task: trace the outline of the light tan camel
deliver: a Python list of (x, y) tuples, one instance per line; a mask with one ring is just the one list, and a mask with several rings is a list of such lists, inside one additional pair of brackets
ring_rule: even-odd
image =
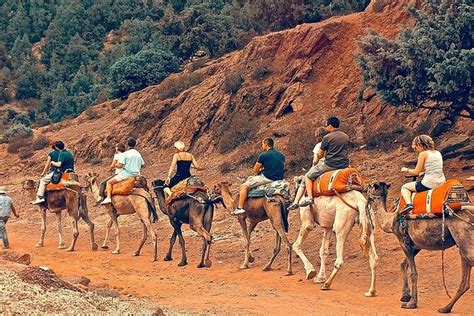
[[(118, 223), (118, 217), (121, 215), (130, 215), (136, 213), (138, 216), (143, 226), (143, 236), (138, 249), (134, 252), (133, 256), (139, 256), (142, 248), (147, 238), (149, 231), (153, 241), (154, 248), (153, 261), (157, 261), (157, 235), (151, 224), (150, 216), (157, 219), (151, 195), (144, 189), (134, 188), (132, 194), (126, 195), (118, 195), (112, 196), (112, 203), (105, 206), (111, 219), (108, 223), (106, 229), (106, 235), (103, 243), (101, 247), (103, 249), (108, 249), (108, 240), (109, 234), (112, 224), (114, 224), (116, 231), (116, 248), (111, 252), (114, 254), (120, 254), (120, 231)], [(99, 182), (96, 173), (88, 173), (85, 178), (87, 183), (87, 188), (91, 190), (96, 201), (100, 199), (99, 192)]]
[[(86, 198), (82, 192), (82, 188), (78, 185), (69, 187), (65, 190), (51, 191), (46, 193), (45, 198), (45, 203), (39, 204), (42, 223), (40, 238), (35, 247), (43, 247), (44, 243), (44, 238), (46, 230), (46, 215), (48, 210), (56, 214), (57, 222), (57, 227), (59, 238), (59, 242), (58, 249), (63, 249), (65, 248), (62, 230), (62, 211), (66, 210), (72, 220), (73, 235), (73, 239), (70, 246), (66, 251), (74, 251), (76, 242), (79, 235), (78, 225), (78, 221), (81, 217), (86, 222), (89, 228), (91, 243), (91, 249), (95, 251), (98, 247), (95, 241), (94, 234), (94, 224), (90, 219), (88, 213)], [(36, 199), (36, 182), (33, 180), (27, 180), (22, 183), (23, 189), (29, 192), (31, 200)]]
[[(323, 283), (320, 290), (326, 290), (330, 289), (332, 281), (343, 264), (344, 244), (354, 224), (358, 222), (361, 229), (360, 244), (363, 250), (369, 252), (369, 263), (371, 271), (371, 280), (369, 290), (365, 292), (364, 296), (371, 297), (376, 295), (376, 268), (378, 257), (376, 250), (375, 243), (374, 231), (366, 210), (367, 202), (363, 194), (358, 191), (351, 191), (340, 194), (345, 201), (356, 209), (350, 207), (337, 196), (321, 196), (316, 198), (314, 204), (310, 207), (300, 207), (299, 212), (301, 221), (301, 225), (298, 237), (293, 245), (293, 249), (303, 262), (307, 279), (314, 279), (314, 283)], [(323, 235), (319, 253), (321, 262), (319, 272), (316, 277), (316, 271), (313, 266), (304, 253), (301, 247), (302, 244), (316, 224), (323, 228)], [(333, 230), (336, 236), (336, 258), (333, 271), (327, 280), (325, 267), (329, 251), (329, 244)]]
[[(446, 306), (437, 310), (441, 313), (450, 313), (457, 300), (470, 288), (470, 276), (472, 267), (474, 263), (474, 214), (467, 209), (456, 213), (457, 216), (448, 216), (445, 220), (445, 229), (443, 230), (443, 218), (407, 220), (394, 213), (387, 212), (387, 200), (389, 185), (383, 182), (370, 184), (367, 191), (371, 215), (386, 233), (394, 233), (398, 239), (406, 257), (401, 266), (403, 279), (402, 302), (402, 308), (416, 308), (418, 300), (417, 291), (417, 271), (414, 258), (422, 249), (433, 250), (443, 250), (456, 245), (459, 249), (462, 269), (462, 278), (457, 293)], [(410, 266), (412, 287), (410, 293), (407, 270)], [(444, 230), (444, 242), (442, 234)]]
[(182, 224), (189, 224), (190, 228), (199, 234), (203, 238), (203, 242), (201, 260), (197, 268), (211, 267), (212, 263), (209, 258), (212, 238), (211, 229), (214, 211), (214, 204), (222, 202), (222, 198), (218, 197), (213, 199), (209, 198), (206, 192), (200, 191), (195, 192), (192, 196), (185, 197), (175, 201), (169, 206), (165, 200), (164, 188), (165, 182), (162, 180), (154, 180), (153, 185), (154, 189), (161, 211), (168, 216), (170, 222), (174, 230), (170, 239), (170, 244), (169, 249), (163, 261), (172, 261), (172, 249), (178, 236), (182, 252), (181, 260), (178, 266), (183, 266), (187, 265), (187, 259), (185, 245), (185, 241), (182, 235), (181, 228)]
[[(286, 276), (293, 275), (292, 268), (292, 258), (291, 244), (286, 235), (288, 228), (288, 214), (285, 206), (285, 202), (282, 196), (278, 195), (269, 199), (265, 197), (247, 199), (244, 206), (246, 211), (244, 215), (238, 216), (238, 221), (241, 226), (243, 235), (246, 242), (245, 255), (244, 261), (240, 267), (242, 269), (247, 269), (250, 263), (254, 262), (254, 258), (251, 254), (250, 246), (251, 234), (257, 224), (268, 219), (270, 220), (272, 226), (276, 233), (275, 245), (272, 256), (269, 262), (264, 266), (263, 271), (269, 271), (274, 261), (280, 250), (282, 239), (287, 247), (288, 255), (288, 266)], [(216, 186), (215, 190), (221, 194), (227, 209), (230, 207), (234, 208), (237, 206), (238, 198), (234, 200), (230, 191), (230, 183), (226, 182), (221, 182)], [(247, 220), (250, 222), (247, 228)]]

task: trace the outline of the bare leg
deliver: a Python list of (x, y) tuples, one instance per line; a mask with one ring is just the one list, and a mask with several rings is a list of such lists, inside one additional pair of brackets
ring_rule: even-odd
[(58, 245), (58, 249), (64, 249), (66, 248), (64, 242), (63, 234), (62, 229), (62, 211), (60, 211), (56, 213), (57, 228), (59, 241)]
[(243, 208), (247, 197), (249, 188), (248, 187), (246, 184), (242, 184), (240, 190), (238, 206), (238, 208)]
[(401, 194), (406, 204), (412, 203), (411, 202), (411, 198), (412, 192), (415, 192), (416, 190), (415, 188), (416, 182), (410, 182), (404, 184), (401, 189)]
[(462, 279), (457, 292), (451, 300), (448, 305), (444, 307), (439, 309), (438, 312), (443, 313), (450, 313), (453, 307), (457, 301), (465, 292), (469, 290), (470, 286), (470, 279), (472, 266), (470, 265), (468, 260), (461, 256), (462, 274)]
[(111, 218), (108, 223), (107, 222), (105, 237), (103, 243), (101, 247), (103, 249), (109, 249), (108, 242), (109, 235), (111, 227), (112, 227), (113, 221)]
[(276, 232), (275, 243), (272, 256), (269, 262), (264, 266), (263, 271), (269, 271), (271, 270), (271, 266), (273, 263), (276, 257), (280, 251), (281, 245), (281, 238), (278, 233), (279, 232)]
[(70, 252), (74, 251), (77, 240), (79, 235), (78, 224), (78, 219), (76, 218), (72, 218), (73, 239), (70, 246), (66, 251)]
[(44, 243), (44, 239), (46, 228), (46, 209), (40, 209), (41, 221), (41, 225), (40, 238), (38, 242), (35, 246), (36, 247), (43, 247)]
[(141, 221), (143, 229), (143, 232), (142, 239), (138, 248), (134, 253), (133, 256), (139, 256), (140, 254), (140, 252), (143, 246), (146, 241), (148, 233), (147, 231), (147, 227), (143, 221), (142, 219)]
[(323, 228), (323, 232), (320, 250), (319, 252), (321, 263), (319, 272), (317, 276), (314, 280), (315, 283), (324, 283), (326, 280), (326, 264), (329, 253), (329, 248), (332, 231), (330, 228)]
[(306, 278), (311, 279), (315, 277), (316, 271), (313, 266), (304, 253), (301, 247), (302, 244), (305, 240), (310, 232), (314, 229), (314, 224), (313, 217), (309, 208), (310, 207), (299, 207), (300, 215), (301, 225), (298, 236), (292, 247), (295, 252), (302, 261), (306, 272)]

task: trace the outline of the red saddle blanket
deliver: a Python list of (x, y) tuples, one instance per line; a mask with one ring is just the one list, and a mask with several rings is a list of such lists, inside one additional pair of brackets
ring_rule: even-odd
[(340, 193), (347, 192), (353, 190), (361, 190), (363, 187), (364, 181), (362, 176), (358, 169), (354, 168), (345, 168), (326, 172), (316, 179), (313, 183), (313, 196), (317, 197), (318, 196), (325, 195), (326, 196), (335, 195), (334, 190)]
[[(442, 214), (445, 204), (455, 211), (460, 211), (462, 205), (470, 201), (469, 196), (463, 185), (457, 179), (452, 179), (447, 181), (442, 185), (434, 189), (412, 194), (412, 200), (413, 206), (412, 214)], [(397, 206), (395, 211), (400, 212), (406, 204), (403, 198), (400, 198)]]
[(49, 183), (46, 187), (46, 192), (51, 191), (56, 191), (65, 189), (67, 186), (76, 185), (80, 185), (77, 174), (73, 173), (63, 173), (60, 182), (57, 184)]

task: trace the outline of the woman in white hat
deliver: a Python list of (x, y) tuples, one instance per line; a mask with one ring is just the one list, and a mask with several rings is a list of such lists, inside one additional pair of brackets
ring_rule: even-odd
[(6, 191), (6, 187), (0, 185), (0, 237), (3, 241), (3, 249), (9, 249), (9, 243), (6, 228), (6, 224), (8, 221), (11, 211), (18, 219), (19, 215), (14, 206), (12, 199), (8, 196)]
[[(168, 172), (168, 175), (165, 182), (168, 187), (164, 189), (168, 194), (170, 193), (169, 189), (170, 189), (181, 181), (190, 177), (191, 177), (190, 167), (192, 167), (197, 170), (202, 170), (197, 163), (195, 157), (190, 153), (186, 151), (186, 147), (183, 141), (175, 141), (174, 145), (176, 152), (173, 156), (172, 162)], [(176, 169), (176, 171), (173, 176), (173, 174)]]

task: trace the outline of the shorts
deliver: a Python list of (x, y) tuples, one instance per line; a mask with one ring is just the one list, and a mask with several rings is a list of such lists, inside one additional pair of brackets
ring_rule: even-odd
[(252, 176), (248, 177), (244, 184), (245, 185), (250, 189), (273, 182), (275, 180), (271, 180), (267, 178), (263, 175), (254, 175), (256, 176)]
[(313, 166), (312, 166), (308, 172), (307, 171), (306, 175), (309, 179), (313, 181), (323, 174), (328, 171), (335, 170), (337, 169), (330, 167), (325, 164), (317, 164)]
[(125, 180), (131, 177), (134, 177), (132, 176), (122, 174), (118, 174), (116, 175), (112, 178), (112, 179), (118, 182)]
[(420, 182), (422, 181), (416, 181), (415, 186), (416, 193), (417, 192), (422, 192), (427, 191), (432, 189), (425, 186)]

